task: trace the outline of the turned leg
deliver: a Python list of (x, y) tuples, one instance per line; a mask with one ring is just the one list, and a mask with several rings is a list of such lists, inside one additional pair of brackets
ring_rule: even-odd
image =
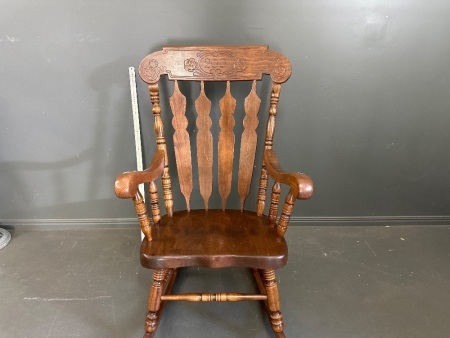
[(153, 281), (150, 288), (150, 292), (148, 302), (148, 314), (145, 323), (145, 329), (146, 333), (143, 338), (149, 338), (153, 337), (158, 325), (160, 315), (158, 312), (160, 308), (161, 302), (161, 296), (163, 289), (166, 278), (167, 280), (168, 271), (170, 270), (164, 269), (158, 269), (153, 271)]
[(264, 270), (260, 270), (262, 282), (266, 291), (267, 295), (267, 305), (272, 328), (275, 333), (278, 337), (282, 334), (284, 329), (284, 325), (281, 311), (280, 310), (280, 302), (277, 283), (275, 275), (275, 271), (272, 269), (266, 269)]

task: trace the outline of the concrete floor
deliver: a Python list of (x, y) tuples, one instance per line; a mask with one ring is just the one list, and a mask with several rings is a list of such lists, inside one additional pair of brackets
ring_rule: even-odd
[[(290, 227), (287, 234), (290, 251), (289, 264), (278, 272), (286, 337), (450, 337), (450, 226), (431, 227), (409, 226), (385, 227), (330, 227)], [(148, 288), (151, 272), (139, 266), (139, 235), (136, 229), (99, 229), (95, 230), (14, 231), (11, 243), (0, 252), (0, 337), (142, 337)], [(272, 337), (269, 325), (258, 302), (224, 303), (191, 303), (175, 302), (168, 305), (156, 337)], [(252, 292), (256, 289), (246, 269), (209, 270), (192, 268), (180, 272), (174, 292), (203, 291), (229, 291)]]

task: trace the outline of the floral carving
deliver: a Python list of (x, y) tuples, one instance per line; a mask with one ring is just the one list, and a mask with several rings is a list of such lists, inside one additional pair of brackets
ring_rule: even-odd
[(197, 67), (198, 63), (197, 62), (194, 58), (189, 58), (191, 59), (186, 59), (184, 62), (184, 66), (185, 70), (189, 72), (193, 72)]
[(246, 65), (245, 61), (241, 58), (239, 58), (235, 63), (235, 67), (236, 71), (240, 72), (244, 70), (246, 66)]
[(158, 66), (158, 61), (155, 59), (151, 59), (143, 66), (144, 72), (145, 70), (145, 75), (149, 80), (153, 81), (158, 79), (160, 74), (164, 70), (162, 66)]
[(148, 63), (148, 67), (153, 69), (156, 68), (157, 68), (158, 64), (157, 60), (153, 59), (150, 59)]
[(278, 78), (282, 77), (285, 73), (286, 72), (286, 68), (283, 65), (282, 61), (278, 58), (273, 67), (275, 77)]
[(232, 74), (237, 72), (241, 72), (246, 68), (246, 64), (245, 60), (241, 58), (235, 59), (233, 53), (229, 52), (222, 52), (215, 51), (211, 52), (197, 53), (198, 58), (190, 58), (184, 60), (184, 69), (189, 72), (193, 73), (193, 76), (210, 76), (217, 78), (228, 74)]

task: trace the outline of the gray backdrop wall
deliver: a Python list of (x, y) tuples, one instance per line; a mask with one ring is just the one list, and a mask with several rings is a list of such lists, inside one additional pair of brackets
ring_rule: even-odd
[[(126, 223), (134, 215), (130, 201), (117, 200), (113, 193), (114, 178), (119, 172), (135, 169), (134, 141), (128, 80), (128, 66), (136, 66), (144, 56), (166, 44), (266, 44), (289, 57), (293, 64), (293, 75), (283, 89), (277, 127), (276, 146), (281, 162), (286, 169), (302, 170), (312, 176), (316, 185), (316, 194), (310, 201), (297, 204), (294, 221), (339, 222), (359, 221), (436, 223), (450, 220), (449, 128), (450, 116), (450, 2), (444, 0), (322, 1), (49, 1), (3, 0), (0, 18), (0, 217), (2, 225), (49, 224), (80, 224), (93, 222), (99, 226)], [(145, 85), (137, 81), (147, 161), (154, 148), (148, 98)], [(288, 140), (296, 140), (294, 157), (286, 152)]]

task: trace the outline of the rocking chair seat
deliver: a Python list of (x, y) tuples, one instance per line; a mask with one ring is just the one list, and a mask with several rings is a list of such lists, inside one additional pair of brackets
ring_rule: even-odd
[(266, 215), (259, 216), (254, 212), (234, 210), (191, 210), (174, 212), (172, 218), (166, 215), (161, 218), (159, 226), (154, 227), (152, 231), (152, 241), (142, 240), (140, 259), (143, 266), (152, 269), (163, 269), (193, 266), (213, 268), (219, 268), (235, 266), (248, 267), (256, 269), (277, 269), (284, 266), (287, 261), (288, 251), (285, 239), (277, 237), (275, 226), (270, 226)]

